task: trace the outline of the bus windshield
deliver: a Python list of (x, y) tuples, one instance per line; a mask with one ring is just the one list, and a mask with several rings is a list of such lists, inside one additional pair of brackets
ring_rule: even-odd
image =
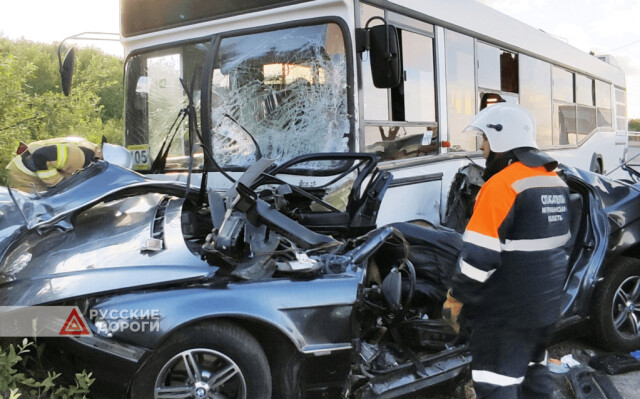
[[(203, 72), (211, 77), (211, 88), (201, 88), (203, 70), (208, 54), (213, 48), (210, 39), (192, 43), (182, 43), (135, 54), (128, 59), (126, 67), (126, 124), (125, 143), (135, 156), (135, 170), (158, 172), (188, 169), (190, 151), (199, 140), (189, 135), (188, 122), (184, 110), (189, 102), (182, 81), (190, 88), (193, 82), (193, 101), (200, 119), (201, 106), (205, 106), (211, 132), (202, 132), (205, 139), (211, 139), (211, 146), (216, 163), (228, 169), (243, 169), (255, 162), (257, 156), (244, 145), (258, 146), (261, 155), (281, 163), (299, 155), (315, 152), (345, 152), (349, 150), (351, 129), (347, 83), (347, 60), (343, 33), (336, 23), (315, 24), (223, 38), (217, 47), (212, 70)], [(194, 168), (203, 167), (203, 151), (196, 146)], [(151, 170), (155, 160), (167, 153), (165, 167), (159, 170)], [(201, 90), (210, 90), (209, 103), (200, 104)], [(254, 140), (237, 141), (239, 128)], [(305, 169), (328, 169), (325, 162), (317, 165), (305, 164)]]
[[(184, 110), (189, 102), (182, 81), (193, 93), (194, 106), (200, 113), (200, 86), (203, 67), (210, 47), (207, 42), (202, 42), (165, 47), (161, 49), (136, 54), (127, 59), (125, 75), (125, 144), (134, 156), (134, 169), (141, 171), (150, 171), (154, 160), (167, 152), (166, 165), (165, 170), (185, 170), (188, 166), (189, 155), (198, 139), (188, 134), (188, 119)], [(202, 149), (196, 152), (196, 168), (201, 167), (203, 163)]]
[[(241, 145), (229, 145), (229, 129), (236, 128), (228, 120), (233, 120), (254, 138), (263, 157), (274, 159), (280, 163), (299, 155), (315, 152), (345, 152), (349, 150), (350, 123), (348, 110), (347, 67), (344, 38), (340, 28), (336, 23), (295, 27), (222, 39), (215, 61), (212, 76), (210, 114), (213, 156), (221, 166), (245, 168), (255, 162), (255, 156), (237, 156), (243, 153)], [(324, 163), (315, 167), (326, 169), (328, 164)], [(315, 168), (309, 164), (304, 167)]]

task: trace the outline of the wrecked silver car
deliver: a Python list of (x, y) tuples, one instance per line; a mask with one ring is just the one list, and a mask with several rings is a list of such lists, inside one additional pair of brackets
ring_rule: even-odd
[[(445, 281), (456, 260), (461, 242), (458, 234), (445, 228), (405, 224), (376, 228), (375, 215), (392, 176), (377, 169), (375, 154), (325, 154), (300, 157), (280, 165), (261, 158), (226, 193), (204, 192), (179, 183), (155, 181), (105, 162), (98, 162), (45, 194), (29, 197), (10, 189), (3, 197), (2, 259), (0, 265), (0, 302), (1, 306), (72, 305), (80, 307), (94, 335), (90, 337), (53, 338), (48, 348), (60, 364), (63, 360), (95, 372), (98, 378), (96, 395), (167, 398), (394, 397), (447, 381), (462, 374), (471, 359), (451, 328), (437, 319), (446, 292)], [(283, 182), (277, 176), (302, 162), (344, 163), (343, 172), (324, 187), (304, 188)], [(328, 187), (345, 178), (353, 180), (346, 210), (339, 210), (322, 199)], [(145, 331), (122, 328), (141, 316), (153, 318), (156, 323)], [(416, 246), (410, 255), (408, 239)]]
[[(376, 227), (376, 214), (392, 176), (378, 169), (376, 155), (332, 153), (304, 155), (278, 165), (269, 159), (258, 159), (224, 194), (175, 182), (160, 182), (100, 161), (40, 196), (28, 196), (9, 190), (1, 195), (0, 306), (71, 305), (79, 307), (94, 335), (51, 339), (49, 353), (57, 362), (91, 370), (98, 378), (96, 396), (146, 398), (393, 398), (427, 389), (450, 389), (466, 372), (471, 359), (464, 342), (440, 317), (440, 309), (462, 244), (459, 232), (419, 221)], [(575, 244), (568, 273), (562, 327), (594, 322), (599, 335), (615, 348), (637, 347), (640, 276), (637, 264), (619, 261), (618, 255), (634, 256), (639, 232), (638, 177), (630, 172), (629, 181), (615, 181), (587, 172), (562, 167), (561, 174), (571, 188), (572, 234)], [(343, 171), (322, 186), (310, 188), (288, 183), (280, 177), (293, 167), (310, 162), (331, 162)], [(351, 182), (344, 211), (325, 200), (328, 191), (344, 178)], [(145, 317), (154, 322), (146, 329), (126, 328)], [(454, 189), (465, 194), (469, 182), (458, 179)]]

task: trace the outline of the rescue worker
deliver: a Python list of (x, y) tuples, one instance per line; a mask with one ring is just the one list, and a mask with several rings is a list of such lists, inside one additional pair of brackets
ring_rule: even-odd
[(75, 137), (66, 137), (33, 142), (28, 145), (21, 143), (17, 151), (18, 155), (13, 158), (7, 166), (10, 186), (19, 190), (31, 193), (45, 190), (56, 185), (76, 172), (84, 168), (97, 159), (102, 159), (102, 148), (86, 139)]
[(565, 246), (570, 237), (569, 210), (569, 190), (563, 180), (554, 172), (557, 162), (536, 148), (534, 120), (524, 108), (514, 104), (500, 103), (481, 110), (466, 130), (482, 134), (483, 142), (481, 148), (486, 161), (484, 176), (485, 183), (478, 194), (473, 213), (463, 236), (464, 246), (442, 313), (455, 325), (460, 311), (471, 331), (469, 342), (472, 355), (472, 379), (478, 399), (487, 398), (551, 397), (553, 384), (546, 368), (546, 346), (553, 324), (559, 319), (562, 288), (566, 274), (568, 258)]

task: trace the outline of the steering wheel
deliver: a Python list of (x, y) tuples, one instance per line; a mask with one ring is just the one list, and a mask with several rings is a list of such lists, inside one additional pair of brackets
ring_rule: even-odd
[[(398, 267), (394, 267), (384, 279), (382, 283), (382, 293), (386, 303), (390, 311), (395, 314), (402, 315), (406, 313), (409, 309), (414, 297), (416, 286), (416, 273), (413, 265), (407, 258), (404, 263)], [(403, 299), (403, 278), (409, 280), (409, 290)]]

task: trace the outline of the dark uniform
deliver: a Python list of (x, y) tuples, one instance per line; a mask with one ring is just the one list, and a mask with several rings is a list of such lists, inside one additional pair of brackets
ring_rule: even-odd
[(472, 377), (478, 398), (519, 398), (522, 391), (528, 397), (548, 397), (549, 382), (542, 366), (545, 362), (546, 344), (552, 326), (559, 318), (561, 297), (568, 259), (565, 246), (570, 237), (569, 212), (569, 190), (563, 180), (543, 166), (531, 167), (517, 161), (507, 166), (489, 179), (479, 192), (472, 217), (463, 236), (465, 246), (453, 280), (451, 296), (465, 304), (462, 313), (471, 325)]

